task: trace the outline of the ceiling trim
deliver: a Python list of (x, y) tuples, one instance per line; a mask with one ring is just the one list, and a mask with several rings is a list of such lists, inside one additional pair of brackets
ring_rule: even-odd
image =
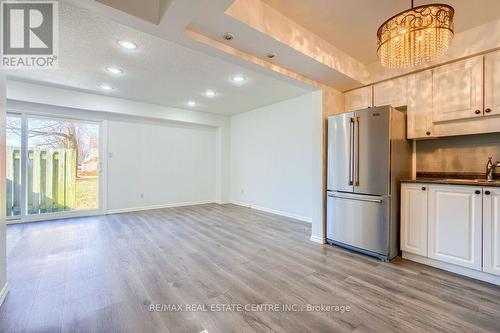
[(330, 86), (328, 86), (305, 76), (272, 63), (238, 49), (235, 48), (208, 37), (190, 29), (186, 29), (184, 34), (190, 38), (211, 47), (222, 51), (230, 55), (236, 56), (244, 60), (263, 67), (275, 72), (285, 75), (295, 80), (301, 81), (313, 87), (322, 89)]
[(277, 10), (260, 0), (235, 0), (233, 4), (226, 10), (225, 14), (230, 16), (235, 19), (307, 56), (326, 66), (363, 84), (367, 83), (369, 79), (369, 74), (365, 65), (298, 24)]

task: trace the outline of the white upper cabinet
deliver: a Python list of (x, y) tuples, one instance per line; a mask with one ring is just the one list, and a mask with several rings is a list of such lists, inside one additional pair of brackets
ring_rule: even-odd
[(465, 186), (431, 185), (429, 188), (429, 208), (428, 233), (429, 241), (428, 256), (433, 259), (477, 270), (481, 270), (482, 246), (482, 187)]
[(401, 189), (401, 250), (411, 253), (426, 256), (428, 255), (428, 239), (427, 234), (428, 230), (427, 213), (428, 202), (427, 193), (428, 193), (426, 184), (402, 184)]
[(403, 77), (396, 79), (382, 82), (374, 85), (373, 90), (374, 106), (390, 105), (394, 107), (398, 107), (402, 106), (407, 105), (407, 77)]
[(484, 188), (483, 215), (483, 271), (493, 274), (500, 275), (500, 188)]
[(344, 98), (345, 112), (350, 112), (358, 110), (367, 108), (372, 106), (372, 86), (365, 87), (350, 91), (344, 94)]
[(495, 51), (482, 56), (475, 56), (471, 58), (439, 66), (431, 70), (427, 70), (350, 91), (344, 94), (344, 112), (350, 112), (374, 106), (390, 105), (394, 107), (407, 106), (407, 139), (420, 139), (486, 133), (500, 132), (500, 51)]
[(407, 118), (407, 138), (412, 139), (431, 137), (434, 135), (433, 130), (433, 111), (432, 90), (433, 82), (432, 71), (428, 70), (408, 76), (408, 95)]
[(493, 115), (500, 115), (500, 51), (499, 51), (485, 55), (485, 77), (484, 81), (485, 85), (485, 106), (484, 113), (486, 116)]
[(482, 90), (483, 84), (483, 57), (475, 57), (466, 60), (438, 67), (433, 70), (433, 118), (434, 122), (448, 121), (478, 117), (483, 116), (483, 94)]

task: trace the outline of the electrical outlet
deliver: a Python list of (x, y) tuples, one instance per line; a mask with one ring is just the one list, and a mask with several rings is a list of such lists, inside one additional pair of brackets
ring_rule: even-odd
[(144, 193), (140, 193), (140, 198), (143, 199), (144, 199)]
[(108, 152), (108, 158), (113, 158), (113, 152)]

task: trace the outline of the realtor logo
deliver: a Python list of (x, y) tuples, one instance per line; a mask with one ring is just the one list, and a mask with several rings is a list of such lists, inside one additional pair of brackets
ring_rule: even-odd
[(58, 1), (54, 0), (44, 1), (1, 1), (1, 16), (2, 20), (1, 29), (2, 42), (1, 49), (1, 69), (44, 69), (57, 68), (58, 62)]

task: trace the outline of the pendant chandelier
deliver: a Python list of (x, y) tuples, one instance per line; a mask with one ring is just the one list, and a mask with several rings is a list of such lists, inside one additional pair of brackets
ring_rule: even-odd
[(402, 68), (414, 66), (431, 61), (441, 55), (448, 49), (454, 34), (453, 19), (454, 15), (454, 11), (453, 7), (443, 4), (431, 4), (413, 7), (413, 0), (412, 0), (410, 9), (393, 16), (382, 24), (377, 31), (377, 40), (378, 44), (377, 53), (384, 67), (395, 68)]

